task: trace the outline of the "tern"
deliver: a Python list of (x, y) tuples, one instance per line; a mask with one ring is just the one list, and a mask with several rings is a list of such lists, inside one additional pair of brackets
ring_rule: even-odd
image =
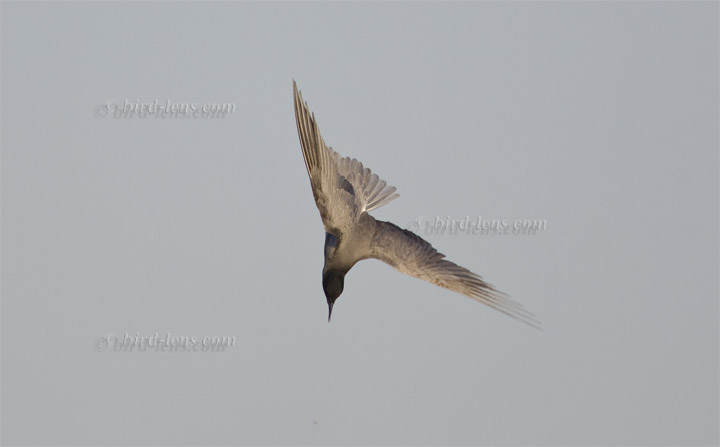
[(414, 233), (389, 222), (377, 220), (368, 213), (398, 198), (395, 187), (389, 185), (356, 159), (341, 156), (324, 142), (313, 114), (293, 81), (295, 116), (300, 143), (314, 198), (325, 229), (324, 262), (322, 273), (322, 283), (328, 306), (328, 321), (330, 321), (334, 304), (344, 290), (344, 279), (349, 270), (359, 261), (367, 259), (377, 259), (386, 263), (403, 273), (472, 298), (531, 326), (540, 327), (540, 323), (522, 305), (484, 281), (482, 277), (448, 260), (429, 243)]

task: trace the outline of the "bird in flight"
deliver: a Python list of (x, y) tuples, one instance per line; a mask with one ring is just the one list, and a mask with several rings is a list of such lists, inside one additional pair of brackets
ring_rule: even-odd
[(377, 220), (368, 213), (398, 198), (395, 187), (390, 186), (356, 159), (341, 156), (324, 142), (315, 119), (293, 80), (295, 116), (301, 147), (315, 202), (320, 213), (325, 231), (324, 261), (322, 284), (329, 308), (328, 321), (331, 317), (334, 303), (343, 292), (345, 275), (359, 261), (372, 258), (383, 261), (401, 272), (467, 296), (534, 327), (539, 327), (540, 323), (522, 305), (496, 289), (474, 273), (449, 261), (426, 241), (414, 233), (389, 222)]

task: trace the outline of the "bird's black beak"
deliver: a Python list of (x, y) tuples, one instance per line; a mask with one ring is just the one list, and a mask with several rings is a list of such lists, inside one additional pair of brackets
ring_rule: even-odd
[(334, 303), (335, 302), (328, 302), (329, 311), (328, 318), (328, 322), (332, 321), (331, 320), (331, 316)]

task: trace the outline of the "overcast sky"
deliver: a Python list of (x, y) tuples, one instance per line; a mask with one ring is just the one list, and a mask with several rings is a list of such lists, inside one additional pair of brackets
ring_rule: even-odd
[[(718, 2), (205, 3), (197, 2), (30, 3), (2, 2), (2, 60), (2, 440), (6, 445), (368, 444), (673, 445), (718, 444)], [(448, 233), (415, 228), (451, 260), (471, 269), (533, 311), (545, 328), (540, 332), (467, 298), (401, 274), (378, 261), (361, 261), (348, 275), (330, 325), (321, 283), (323, 229), (310, 189), (295, 128), (291, 80), (296, 79), (328, 143), (342, 154), (357, 158), (398, 189), (401, 197), (373, 215), (410, 228), (421, 219), (545, 220), (547, 226), (533, 235)], [(236, 337), (224, 352), (115, 352), (114, 337)], [(217, 117), (116, 114), (114, 106), (152, 104), (234, 105), (230, 112)]]

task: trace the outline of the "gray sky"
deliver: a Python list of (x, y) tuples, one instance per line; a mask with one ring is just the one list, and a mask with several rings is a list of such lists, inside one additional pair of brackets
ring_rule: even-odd
[[(6, 444), (608, 444), (717, 444), (718, 438), (718, 10), (717, 2), (351, 3), (2, 3), (2, 441)], [(314, 111), (326, 141), (342, 154), (358, 158), (396, 188), (401, 197), (373, 214), (404, 226), (420, 218), (545, 219), (548, 228), (533, 235), (430, 234), (425, 237), (448, 258), (480, 274), (534, 312), (545, 328), (539, 332), (466, 298), (400, 274), (378, 261), (361, 262), (350, 273), (329, 325), (321, 283), (323, 229), (314, 204), (295, 129), (292, 101), (293, 77)], [(223, 352), (116, 352), (97, 343), (108, 333), (163, 337), (170, 336), (234, 336), (237, 343)], [(149, 103), (235, 103), (235, 111), (220, 119), (103, 116), (104, 104)]]

